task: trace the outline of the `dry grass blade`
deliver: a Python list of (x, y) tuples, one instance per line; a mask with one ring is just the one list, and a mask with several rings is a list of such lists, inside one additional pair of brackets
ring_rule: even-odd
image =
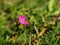
[(39, 33), (37, 28), (34, 24), (34, 28), (37, 34)]
[(41, 32), (37, 34), (36, 38), (33, 39), (34, 42), (38, 44), (39, 38), (39, 37), (43, 36), (45, 32), (47, 29), (47, 24), (45, 23), (41, 30)]
[(45, 25), (43, 26), (40, 33), (38, 34), (38, 38), (42, 36), (45, 32), (47, 29), (47, 24), (43, 24)]
[(13, 37), (9, 39), (8, 42), (15, 42), (15, 41), (17, 37), (17, 35), (13, 36), (11, 36)]

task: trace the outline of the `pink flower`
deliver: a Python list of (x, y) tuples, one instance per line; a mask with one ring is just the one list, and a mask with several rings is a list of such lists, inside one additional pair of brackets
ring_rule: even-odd
[(29, 25), (29, 23), (26, 19), (26, 16), (20, 15), (18, 18), (18, 19), (20, 23), (21, 24), (25, 26)]

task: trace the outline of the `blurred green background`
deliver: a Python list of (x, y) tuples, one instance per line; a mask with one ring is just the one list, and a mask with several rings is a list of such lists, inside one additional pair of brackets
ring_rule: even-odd
[[(0, 0), (0, 45), (60, 45), (60, 0)], [(17, 18), (20, 16), (18, 15), (23, 15), (27, 16), (27, 20), (31, 22), (30, 23), (27, 27), (22, 26), (24, 25), (19, 24), (19, 21), (18, 23)], [(39, 36), (39, 38), (35, 40), (37, 40), (37, 42), (32, 41), (35, 37), (36, 39), (38, 34), (39, 35), (40, 33), (43, 35)], [(42, 29), (47, 29), (45, 31)], [(44, 28), (45, 23), (46, 25)]]

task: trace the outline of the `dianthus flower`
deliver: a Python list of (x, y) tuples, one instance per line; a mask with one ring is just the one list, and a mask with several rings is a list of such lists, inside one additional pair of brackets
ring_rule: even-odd
[(25, 19), (28, 17), (21, 15), (18, 17), (18, 19), (20, 23), (21, 24), (25, 26), (29, 25), (29, 22)]

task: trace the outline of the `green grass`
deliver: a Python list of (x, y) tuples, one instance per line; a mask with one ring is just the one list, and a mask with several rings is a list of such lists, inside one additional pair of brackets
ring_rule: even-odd
[[(60, 0), (0, 0), (0, 45), (60, 45)], [(16, 19), (20, 16), (18, 15), (23, 15), (27, 16), (27, 20), (31, 23), (26, 27), (24, 27), (24, 26), (18, 23), (20, 22)]]

